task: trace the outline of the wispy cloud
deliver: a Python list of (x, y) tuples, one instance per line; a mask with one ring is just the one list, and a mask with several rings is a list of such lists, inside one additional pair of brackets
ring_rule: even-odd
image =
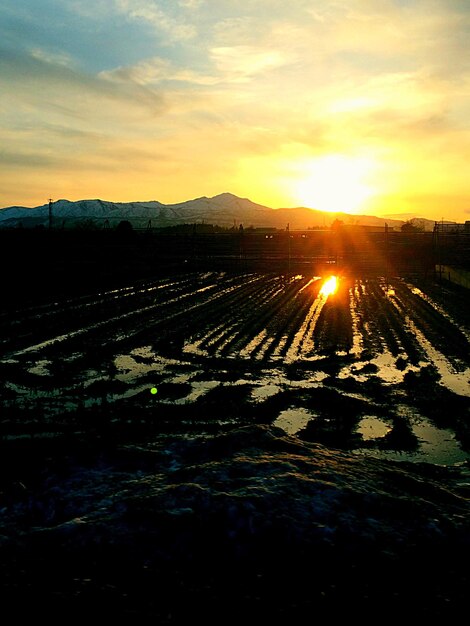
[(107, 80), (125, 83), (127, 82), (134, 83), (141, 85), (156, 85), (166, 81), (176, 81), (190, 83), (197, 85), (214, 85), (222, 80), (214, 75), (205, 74), (183, 67), (176, 67), (170, 60), (160, 57), (154, 57), (149, 59), (144, 59), (135, 65), (118, 67), (108, 71), (99, 72), (99, 76)]
[[(21, 51), (14, 53), (8, 50), (0, 50), (0, 68), (3, 79), (8, 87), (8, 97), (11, 101), (17, 98), (24, 103), (28, 101), (39, 104), (47, 101), (67, 104), (76, 110), (100, 116), (100, 104), (107, 103), (113, 106), (119, 106), (136, 109), (140, 107), (150, 108), (154, 112), (161, 110), (163, 99), (159, 93), (133, 83), (117, 84), (97, 76), (86, 74), (59, 62), (54, 58), (38, 55), (33, 52), (29, 54)], [(112, 115), (120, 109), (108, 110), (107, 115)]]
[(215, 64), (216, 68), (222, 75), (224, 80), (237, 82), (246, 81), (255, 76), (286, 65), (289, 61), (288, 55), (274, 48), (271, 49), (253, 46), (244, 45), (242, 46), (234, 46), (216, 47), (211, 50), (211, 57)]
[[(114, 0), (117, 10), (126, 15), (129, 19), (136, 20), (141, 20), (155, 28), (157, 32), (163, 33), (172, 41), (185, 40), (193, 38), (197, 32), (193, 25), (181, 18), (173, 17), (167, 9), (169, 3), (159, 2), (156, 0)], [(186, 3), (187, 7), (197, 8), (198, 3)], [(178, 3), (181, 7), (185, 4)], [(166, 8), (162, 8), (164, 4)]]

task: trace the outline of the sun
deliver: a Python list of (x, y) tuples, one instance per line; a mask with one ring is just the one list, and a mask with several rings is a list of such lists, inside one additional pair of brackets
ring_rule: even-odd
[(338, 287), (338, 279), (336, 276), (332, 276), (325, 281), (320, 290), (319, 294), (326, 299), (328, 296), (332, 295), (337, 291)]
[(356, 157), (351, 157), (340, 155), (327, 155), (304, 163), (301, 167), (300, 179), (296, 184), (294, 194), (297, 202), (305, 206), (326, 211), (354, 213), (360, 210), (368, 198), (374, 194), (374, 190), (368, 183), (368, 178), (374, 170), (374, 163), (370, 158)]

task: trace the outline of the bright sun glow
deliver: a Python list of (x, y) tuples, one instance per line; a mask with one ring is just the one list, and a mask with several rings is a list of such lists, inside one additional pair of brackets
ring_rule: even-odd
[(333, 212), (346, 212), (353, 213), (358, 211), (366, 200), (373, 195), (374, 189), (366, 183), (366, 179), (376, 167), (373, 159), (358, 157), (348, 157), (340, 155), (329, 155), (313, 160), (302, 166), (302, 179), (298, 183), (294, 192), (296, 197), (301, 204), (308, 207)]
[(320, 295), (326, 298), (330, 295), (334, 294), (337, 290), (338, 286), (338, 280), (336, 276), (332, 276), (324, 282), (320, 290)]

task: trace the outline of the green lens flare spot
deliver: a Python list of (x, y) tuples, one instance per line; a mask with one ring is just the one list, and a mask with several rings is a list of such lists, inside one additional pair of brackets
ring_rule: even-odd
[(153, 387), (150, 389), (150, 393), (153, 395), (157, 394), (157, 390), (158, 391), (156, 387)]

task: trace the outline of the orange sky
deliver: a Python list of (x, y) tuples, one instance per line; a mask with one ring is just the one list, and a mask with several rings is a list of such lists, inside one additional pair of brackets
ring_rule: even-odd
[(470, 103), (469, 54), (470, 3), (448, 0), (254, 1), (222, 0), (109, 0), (105, 1), (5, 0), (0, 8), (0, 74), (2, 78), (0, 129), (0, 206), (43, 204), (50, 198), (177, 202), (227, 191), (271, 207), (306, 206), (327, 210), (379, 215), (404, 214), (463, 222), (470, 218), (470, 178), (468, 171)]

